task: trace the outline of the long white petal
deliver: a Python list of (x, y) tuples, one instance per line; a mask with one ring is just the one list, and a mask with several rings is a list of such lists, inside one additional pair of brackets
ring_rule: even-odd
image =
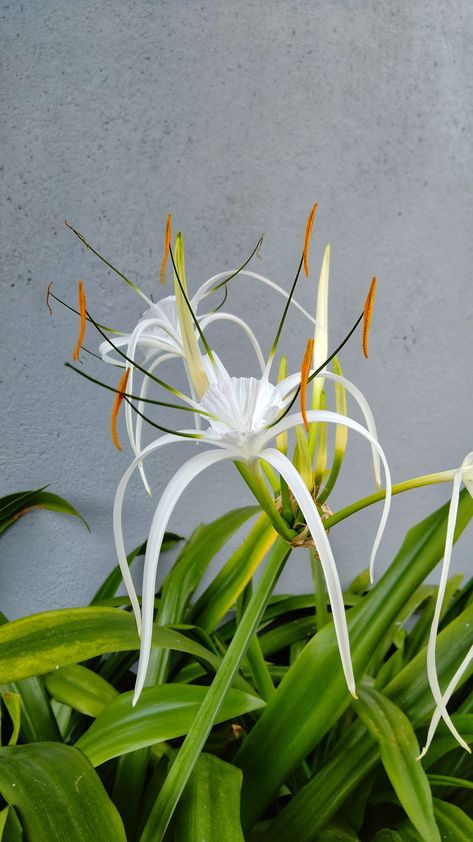
[[(137, 466), (149, 455), (165, 445), (175, 442), (196, 441), (171, 434), (166, 434), (151, 443), (136, 457), (123, 474), (116, 491), (113, 510), (113, 527), (117, 556), (124, 583), (131, 602), (139, 635), (141, 631), (141, 612), (135, 588), (127, 561), (122, 526), (122, 515), (123, 501), (128, 483)], [(181, 431), (185, 433), (194, 431)]]
[[(138, 413), (136, 417), (135, 432), (135, 454), (137, 455), (141, 450), (141, 438), (143, 422), (143, 414), (145, 410), (145, 399), (147, 396), (148, 386), (151, 381), (150, 377), (145, 374), (140, 391), (140, 399), (137, 407)], [(147, 362), (147, 368), (148, 374), (152, 374), (161, 364), (176, 357), (174, 353), (161, 354), (153, 360)], [(147, 480), (142, 462), (140, 462), (138, 467), (146, 491), (151, 497), (151, 490)]]
[[(368, 430), (373, 437), (378, 441), (378, 436), (373, 414), (367, 400), (359, 388), (345, 377), (324, 369), (320, 376), (324, 378), (341, 384), (351, 395), (357, 403), (363, 415)], [(300, 379), (300, 373), (296, 373), (286, 378), (278, 384), (280, 389), (284, 396), (290, 395), (288, 394), (299, 385)], [(373, 465), (376, 483), (378, 490), (381, 486), (380, 461), (376, 448), (372, 447), (373, 459)]]
[[(192, 298), (192, 305), (194, 309), (201, 300), (209, 295), (213, 286), (236, 270), (229, 271), (220, 273), (214, 276), (203, 283)], [(287, 299), (289, 295), (284, 289), (274, 282), (266, 277), (248, 270), (240, 270), (238, 277), (243, 276), (255, 279), (268, 286)], [(316, 320), (293, 298), (291, 303), (315, 326)]]
[(220, 320), (225, 320), (230, 321), (240, 326), (247, 335), (255, 351), (262, 372), (264, 371), (265, 363), (263, 355), (258, 341), (254, 333), (246, 322), (242, 319), (232, 314), (223, 312), (218, 312), (202, 317), (199, 321), (202, 329), (213, 322)]
[[(392, 491), (391, 477), (388, 464), (384, 452), (379, 443), (366, 428), (354, 420), (338, 413), (326, 410), (308, 410), (307, 415), (308, 421), (331, 423), (345, 426), (361, 435), (368, 440), (378, 453), (384, 468), (386, 480), (386, 494), (382, 513), (377, 533), (374, 541), (370, 559), (369, 569), (370, 573), (370, 580), (373, 581), (374, 562), (382, 537), (388, 517), (391, 503)], [(259, 442), (262, 448), (276, 436), (295, 426), (304, 424), (301, 413), (287, 416), (264, 433)]]
[(140, 654), (133, 701), (133, 705), (136, 705), (144, 685), (150, 656), (152, 637), (156, 576), (161, 546), (165, 530), (174, 509), (180, 497), (191, 481), (206, 468), (224, 460), (236, 458), (238, 454), (218, 451), (207, 451), (193, 457), (180, 468), (169, 482), (161, 497), (154, 515), (147, 543), (143, 576), (142, 599), (142, 616), (143, 622)]
[(297, 502), (303, 514), (319, 555), (324, 574), (333, 617), (336, 636), (345, 679), (350, 693), (356, 698), (355, 682), (351, 658), (343, 595), (335, 562), (325, 528), (309, 491), (295, 468), (288, 458), (275, 449), (266, 449), (261, 453), (261, 457), (271, 464), (281, 475), (285, 479)]
[[(436, 666), (436, 643), (441, 613), (449, 572), (459, 500), (459, 495), (462, 478), (462, 472), (460, 468), (454, 473), (452, 492), (447, 523), (447, 528), (443, 563), (434, 614), (430, 630), (427, 651), (427, 673), (430, 687), (439, 712), (455, 739), (465, 748), (470, 749), (454, 726), (446, 709), (439, 684)], [(421, 758), (427, 750), (427, 744), (420, 756)]]
[[(442, 697), (442, 705), (436, 707), (430, 724), (424, 748), (418, 758), (420, 760), (427, 752), (430, 746), (436, 730), (442, 716), (442, 712), (445, 708), (467, 669), (468, 669), (473, 659), (473, 645), (472, 645), (448, 685)], [(471, 754), (471, 748), (461, 739), (461, 743)]]

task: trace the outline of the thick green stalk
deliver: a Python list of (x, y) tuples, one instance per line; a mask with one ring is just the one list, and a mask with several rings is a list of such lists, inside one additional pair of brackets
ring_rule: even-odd
[[(267, 707), (237, 755), (236, 761), (244, 773), (242, 804), (244, 829), (248, 830), (276, 795), (281, 785), (324, 736), (352, 701), (345, 684), (333, 628), (331, 624), (323, 628), (307, 645), (284, 678), (269, 702)], [(382, 578), (367, 596), (349, 611), (347, 616), (354, 670), (359, 680), (384, 635), (405, 603), (442, 557), (446, 532), (447, 504), (409, 532), (396, 558)], [(473, 500), (466, 490), (461, 495), (455, 536), (459, 536), (473, 515)]]
[(258, 462), (251, 466), (237, 460), (235, 464), (240, 473), (271, 522), (274, 528), (283, 539), (290, 542), (294, 539), (297, 533), (289, 527), (285, 519), (281, 516), (276, 507), (274, 500), (269, 492), (261, 472), (261, 468)]
[(216, 717), (253, 635), (256, 630), (278, 578), (292, 550), (282, 540), (278, 539), (256, 586), (246, 611), (238, 627), (196, 718), (179, 751), (151, 813), (139, 842), (154, 842), (158, 839), (162, 839), (180, 797), (202, 749)]

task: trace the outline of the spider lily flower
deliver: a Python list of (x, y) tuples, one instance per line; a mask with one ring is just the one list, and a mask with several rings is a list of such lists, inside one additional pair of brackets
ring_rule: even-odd
[(446, 709), (446, 705), (473, 658), (473, 645), (451, 681), (446, 691), (442, 694), (439, 684), (436, 666), (436, 641), (448, 578), (451, 559), (461, 483), (463, 482), (469, 493), (473, 498), (473, 451), (465, 457), (461, 466), (451, 472), (452, 482), (452, 492), (447, 523), (447, 529), (443, 562), (434, 615), (430, 630), (427, 651), (427, 671), (429, 682), (436, 705), (429, 729), (425, 746), (420, 754), (419, 759), (427, 753), (441, 717), (452, 734), (461, 746), (470, 752), (469, 746), (457, 731)]
[[(319, 555), (325, 576), (344, 673), (349, 690), (354, 695), (355, 689), (342, 592), (333, 554), (318, 509), (304, 481), (290, 460), (270, 444), (282, 433), (303, 425), (302, 415), (298, 412), (278, 420), (292, 398), (294, 383), (292, 376), (275, 386), (266, 378), (236, 378), (231, 376), (215, 354), (212, 363), (207, 356), (201, 358), (210, 384), (198, 406), (209, 426), (199, 432), (197, 442), (215, 447), (193, 456), (175, 473), (162, 494), (152, 520), (145, 558), (142, 592), (142, 619), (135, 594), (135, 615), (142, 639), (134, 701), (135, 705), (145, 682), (150, 653), (154, 607), (155, 584), (161, 545), (168, 522), (182, 494), (192, 480), (207, 468), (224, 461), (235, 462), (276, 528), (281, 533), (283, 522), (261, 474), (260, 460), (264, 460), (283, 477), (300, 509)], [(128, 483), (138, 464), (163, 446), (188, 440), (169, 433), (149, 444), (134, 460), (124, 474), (118, 486), (114, 507), (114, 533), (120, 565), (129, 586), (130, 582), (122, 531), (121, 518), (124, 497)], [(383, 513), (373, 549), (374, 558), (385, 525), (390, 499), (391, 483), (388, 465), (381, 447), (366, 428), (350, 418), (331, 411), (308, 410), (308, 421), (344, 425), (363, 436), (378, 452), (385, 470), (387, 490)], [(286, 540), (297, 542), (297, 537), (284, 523)], [(181, 429), (179, 436), (191, 433)]]

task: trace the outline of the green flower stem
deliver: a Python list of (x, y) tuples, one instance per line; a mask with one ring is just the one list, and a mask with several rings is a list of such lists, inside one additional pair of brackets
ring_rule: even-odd
[[(353, 514), (371, 505), (384, 499), (386, 495), (386, 490), (381, 490), (376, 493), (363, 498), (342, 509), (324, 520), (324, 526), (328, 529)], [(452, 481), (454, 471), (450, 470), (418, 477), (402, 482), (392, 486), (392, 494), (393, 496), (402, 492), (432, 484)]]
[(154, 842), (158, 839), (162, 839), (180, 797), (213, 725), (215, 719), (259, 623), (278, 578), (292, 550), (279, 538), (270, 555), (245, 612), (190, 730), (185, 739), (170, 770), (145, 826), (140, 842)]
[(286, 521), (277, 510), (274, 500), (269, 491), (264, 479), (259, 462), (255, 461), (252, 466), (236, 460), (235, 464), (243, 478), (267, 515), (274, 528), (285, 541), (291, 542), (295, 537), (297, 533), (289, 527)]

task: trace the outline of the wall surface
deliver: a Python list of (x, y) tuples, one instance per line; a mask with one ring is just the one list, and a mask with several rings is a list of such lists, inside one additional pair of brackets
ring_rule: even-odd
[[(77, 522), (48, 512), (33, 512), (1, 540), (1, 608), (8, 616), (86, 602), (115, 561), (111, 515), (115, 486), (131, 458), (128, 448), (119, 454), (110, 442), (109, 423), (112, 397), (65, 369), (78, 333), (77, 317), (55, 304), (52, 318), (43, 303), (47, 283), (53, 280), (56, 293), (74, 305), (78, 277), (85, 279), (90, 309), (102, 323), (131, 329), (143, 310), (139, 297), (93, 257), (63, 225), (65, 216), (149, 294), (158, 296), (163, 229), (168, 211), (185, 234), (189, 281), (194, 287), (211, 274), (237, 266), (264, 230), (265, 242), (256, 269), (289, 288), (299, 258), (307, 213), (315, 199), (319, 204), (311, 255), (311, 278), (300, 282), (299, 300), (313, 310), (323, 245), (332, 242), (330, 333), (332, 342), (343, 336), (358, 313), (373, 273), (379, 281), (368, 362), (362, 356), (358, 336), (342, 354), (343, 370), (368, 396), (395, 481), (457, 466), (472, 447), (473, 199), (472, 181), (473, 15), (469, 0), (396, 2), (359, 0), (147, 2), (29, 0), (1, 4), (2, 114), (1, 208), (2, 270), (2, 493), (45, 485), (69, 499), (90, 522), (91, 535)], [(196, 480), (183, 497), (170, 526), (187, 535), (196, 524), (252, 499), (230, 464)], [(131, 486), (125, 509), (126, 544), (131, 548), (144, 538), (161, 489), (189, 451), (178, 445), (155, 457), (149, 468), (155, 496), (147, 498), (137, 479)], [(331, 541), (345, 582), (366, 566), (379, 512), (370, 509), (332, 530)], [(449, 498), (449, 487), (442, 486), (397, 497), (379, 557), (379, 572), (389, 562), (407, 528)], [(281, 299), (243, 279), (234, 285), (229, 302), (233, 311), (247, 316), (268, 351), (281, 313)], [(367, 445), (350, 436), (349, 454), (331, 504), (334, 509), (370, 492), (373, 482)], [(256, 372), (253, 355), (239, 332), (215, 328), (211, 338), (237, 374)], [(310, 332), (308, 323), (293, 312), (281, 340), (293, 367), (298, 367)], [(297, 553), (284, 574), (280, 589), (310, 588), (306, 553)], [(464, 535), (455, 552), (455, 568), (469, 571), (472, 537)], [(84, 369), (117, 383), (116, 372), (84, 354)], [(97, 348), (98, 337), (88, 332), (88, 347)]]

